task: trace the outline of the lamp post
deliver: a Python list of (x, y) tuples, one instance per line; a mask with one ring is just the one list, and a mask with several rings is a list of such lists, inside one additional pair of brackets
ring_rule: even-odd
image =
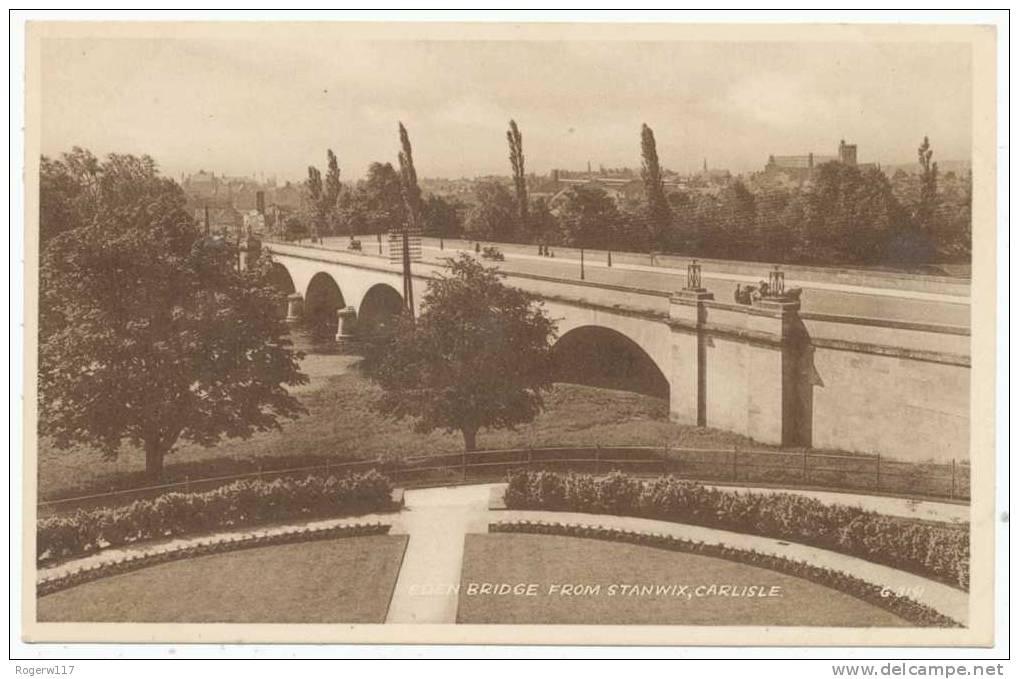
[(784, 272), (780, 270), (779, 265), (774, 265), (773, 269), (769, 272), (769, 296), (780, 297), (784, 295)]
[(584, 248), (580, 248), (580, 279), (585, 281), (585, 265), (584, 252)]
[(703, 290), (702, 285), (701, 266), (695, 258), (687, 265), (687, 284), (686, 288), (689, 290)]

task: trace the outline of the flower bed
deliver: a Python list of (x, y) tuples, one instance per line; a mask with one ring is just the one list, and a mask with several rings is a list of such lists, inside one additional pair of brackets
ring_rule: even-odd
[(234, 536), (215, 541), (192, 544), (169, 550), (160, 550), (142, 553), (114, 561), (98, 564), (55, 577), (41, 580), (37, 584), (37, 596), (43, 596), (101, 578), (119, 574), (171, 561), (251, 548), (323, 539), (387, 534), (391, 526), (383, 524), (358, 524), (315, 529), (299, 528), (273, 534)]
[(522, 521), (518, 522), (502, 522), (490, 524), (489, 531), (493, 533), (527, 533), (617, 541), (729, 560), (801, 578), (844, 593), (886, 610), (917, 626), (928, 627), (962, 627), (960, 623), (923, 604), (904, 596), (890, 596), (886, 589), (846, 573), (778, 556), (720, 545), (692, 541), (667, 535), (634, 532), (570, 524)]
[(969, 583), (969, 534), (968, 527), (889, 517), (848, 505), (828, 504), (815, 499), (788, 493), (747, 493), (706, 487), (698, 483), (667, 477), (645, 481), (617, 473), (602, 477), (569, 473), (519, 471), (511, 474), (505, 497), (506, 506), (511, 509), (535, 509), (639, 516), (783, 539), (840, 552), (938, 580), (965, 590)]
[(140, 500), (121, 507), (81, 510), (71, 515), (45, 518), (37, 521), (37, 558), (41, 561), (77, 556), (108, 546), (118, 546), (141, 540), (175, 536), (284, 520), (320, 518), (367, 513), (390, 508), (392, 488), (388, 479), (374, 471), (342, 477), (309, 477), (303, 480), (279, 479), (272, 481), (248, 480), (235, 482), (212, 491), (189, 493), (171, 492), (152, 499)]

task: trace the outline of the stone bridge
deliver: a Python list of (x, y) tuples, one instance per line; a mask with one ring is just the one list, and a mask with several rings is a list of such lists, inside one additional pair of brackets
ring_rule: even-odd
[[(768, 444), (842, 450), (913, 460), (969, 459), (970, 339), (967, 327), (801, 311), (800, 301), (763, 299), (748, 305), (715, 299), (712, 293), (676, 285), (676, 291), (646, 289), (539, 273), (504, 270), (507, 283), (538, 295), (559, 329), (555, 353), (565, 372), (624, 388), (630, 382), (635, 389), (667, 398), (673, 421), (731, 431)], [(400, 268), (382, 257), (306, 245), (267, 243), (262, 247), (272, 255), (275, 283), (290, 294), (289, 316), (303, 315), (333, 327), (340, 338), (368, 332), (382, 319), (402, 309)], [(413, 265), (415, 300), (418, 304), (427, 281), (439, 268), (439, 263), (418, 262)]]

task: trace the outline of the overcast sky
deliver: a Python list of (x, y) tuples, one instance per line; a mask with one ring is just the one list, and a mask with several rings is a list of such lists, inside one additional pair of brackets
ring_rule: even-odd
[(951, 43), (801, 43), (360, 41), (345, 39), (289, 39), (282, 37), (258, 40), (164, 39), (44, 40), (42, 50), (42, 153), (54, 156), (78, 144), (102, 155), (110, 151), (151, 154), (170, 176), (205, 169), (220, 173), (301, 179), (308, 164), (324, 165), (326, 147), (337, 152), (344, 179), (360, 178), (371, 160), (396, 161), (398, 119), (409, 127), (419, 176), (454, 177), (509, 173), (505, 132), (510, 117), (522, 128), (527, 170), (545, 174), (552, 168), (640, 166), (639, 129), (644, 121), (655, 130), (662, 165), (682, 172), (698, 169), (705, 157), (709, 166), (743, 172), (762, 168), (769, 154), (834, 153), (840, 138), (859, 145), (860, 162), (912, 163), (922, 135), (929, 134), (938, 159), (969, 159), (971, 130), (970, 58), (968, 45)]

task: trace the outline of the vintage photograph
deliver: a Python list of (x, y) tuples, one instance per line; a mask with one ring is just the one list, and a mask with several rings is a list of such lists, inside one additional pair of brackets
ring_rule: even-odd
[(524, 24), (29, 22), (26, 40), (27, 323), (24, 640), (336, 642), (988, 645), (993, 617), (993, 300), (994, 256), (994, 27), (975, 26)]

